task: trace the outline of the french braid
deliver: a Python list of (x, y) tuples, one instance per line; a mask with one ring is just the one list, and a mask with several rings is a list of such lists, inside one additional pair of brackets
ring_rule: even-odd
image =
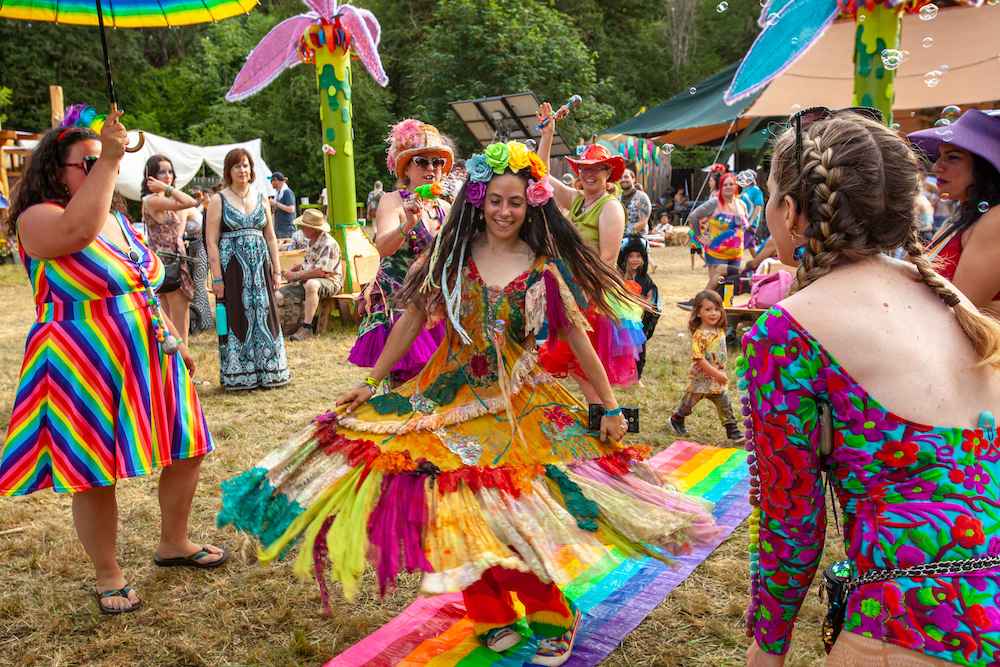
[(918, 164), (912, 150), (895, 134), (880, 124), (854, 114), (844, 113), (815, 123), (802, 132), (801, 168), (795, 163), (795, 131), (787, 130), (775, 143), (772, 171), (778, 187), (771, 197), (789, 195), (795, 200), (807, 221), (805, 231), (806, 251), (796, 275), (795, 290), (801, 289), (831, 272), (836, 266), (902, 248), (915, 268), (921, 281), (947, 306), (952, 309), (958, 322), (972, 343), (982, 363), (1000, 368), (1000, 323), (980, 312), (937, 273), (926, 255), (915, 226), (914, 199), (918, 190)]

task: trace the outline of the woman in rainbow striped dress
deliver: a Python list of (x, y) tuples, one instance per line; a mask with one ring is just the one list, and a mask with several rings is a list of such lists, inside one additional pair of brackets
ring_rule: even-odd
[(153, 559), (160, 566), (218, 567), (226, 559), (225, 550), (194, 544), (188, 537), (188, 520), (202, 457), (214, 447), (192, 382), (193, 362), (177, 331), (161, 311), (154, 289), (163, 281), (163, 266), (124, 216), (111, 212), (116, 177), (128, 137), (116, 111), (108, 116), (99, 139), (90, 128), (94, 109), (72, 109), (63, 127), (49, 131), (32, 154), (12, 205), (22, 260), (33, 286), (37, 317), (28, 334), (20, 378), (6, 441), (0, 453), (0, 495), (22, 495), (46, 488), (72, 493), (72, 510), (77, 535), (95, 567), (97, 601), (101, 612), (115, 614), (135, 611), (142, 603), (123, 575), (116, 558), (117, 520), (116, 484), (119, 479), (149, 474), (160, 466), (161, 538)]

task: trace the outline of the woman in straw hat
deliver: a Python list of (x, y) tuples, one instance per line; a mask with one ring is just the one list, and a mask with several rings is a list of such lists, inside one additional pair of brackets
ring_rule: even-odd
[(935, 160), (933, 170), (941, 197), (959, 203), (956, 211), (943, 225), (930, 244), (928, 253), (937, 260), (939, 271), (982, 310), (1000, 320), (1000, 272), (996, 268), (1000, 263), (1000, 119), (972, 108), (950, 126), (930, 128), (907, 135), (914, 145)]
[[(628, 427), (588, 336), (580, 304), (589, 302), (609, 314), (608, 295), (631, 301), (618, 272), (601, 261), (554, 205), (543, 162), (520, 142), (494, 143), (468, 161), (469, 181), (459, 190), (452, 213), (426, 260), (415, 265), (395, 298), (405, 309), (370, 376), (339, 398), (335, 410), (322, 415), (246, 473), (224, 483), (220, 524), (231, 523), (261, 539), (261, 562), (272, 561), (297, 542), (301, 544), (295, 571), (318, 579), (323, 600), (328, 597), (327, 576), (337, 578), (346, 597), (356, 596), (368, 561), (374, 565), (382, 592), (393, 587), (401, 571), (420, 572), (423, 593), (462, 592), (473, 630), (485, 646), (475, 653), (480, 664), (495, 664), (503, 650), (510, 664), (561, 665), (569, 659), (581, 615), (563, 589), (622, 556), (665, 556), (682, 550), (717, 533), (706, 503), (666, 488), (641, 461), (648, 449), (620, 443)], [(537, 364), (536, 335), (544, 325), (553, 337), (567, 338), (602, 400), (599, 432), (588, 430), (588, 410)], [(416, 378), (383, 395), (375, 392), (428, 319), (446, 313), (447, 338)], [(516, 592), (524, 611), (517, 609), (510, 593)]]
[[(578, 158), (567, 157), (571, 169), (580, 181), (582, 191), (570, 187), (551, 175), (546, 178), (553, 189), (555, 201), (560, 208), (569, 212), (569, 217), (587, 244), (591, 246), (605, 263), (615, 269), (625, 227), (625, 211), (613, 190), (609, 192), (609, 186), (620, 179), (625, 169), (624, 159), (611, 153), (600, 144), (587, 145)], [(588, 308), (587, 315), (591, 328), (590, 338), (614, 387), (626, 387), (638, 381), (637, 362), (645, 342), (642, 326), (642, 309), (634, 304), (612, 300), (613, 314), (602, 314), (592, 307)], [(559, 377), (574, 376), (589, 404), (599, 403), (599, 395), (585, 378), (574, 354), (565, 342), (558, 341), (543, 345), (541, 363), (551, 373)], [(556, 122), (562, 115), (553, 115), (550, 103), (544, 103), (537, 114), (540, 120), (549, 119), (542, 131), (539, 155), (548, 166)]]
[[(361, 367), (373, 367), (384, 347), (393, 325), (403, 312), (392, 303), (392, 295), (398, 292), (414, 260), (430, 245), (450, 210), (450, 205), (442, 199), (422, 199), (412, 191), (421, 185), (438, 183), (452, 170), (453, 152), (435, 127), (414, 119), (407, 119), (393, 126), (388, 138), (387, 167), (398, 177), (399, 189), (381, 196), (375, 218), (375, 244), (382, 258), (376, 278), (365, 290), (359, 300), (360, 323), (358, 338), (348, 357), (351, 363)], [(413, 377), (428, 361), (443, 337), (443, 327), (440, 323), (420, 333), (407, 353), (394, 366), (388, 380), (390, 384), (397, 384)]]

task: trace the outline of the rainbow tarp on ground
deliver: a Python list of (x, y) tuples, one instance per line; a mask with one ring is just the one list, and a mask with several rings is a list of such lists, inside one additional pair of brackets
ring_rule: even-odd
[[(678, 585), (749, 515), (746, 453), (743, 449), (718, 448), (679, 440), (652, 458), (649, 463), (681, 490), (715, 502), (714, 516), (722, 529), (717, 541), (678, 559), (672, 568), (654, 559), (630, 560), (596, 567), (582, 574), (565, 590), (584, 615), (572, 658), (566, 664), (578, 667), (598, 664)], [(502, 657), (483, 648), (472, 634), (472, 622), (466, 618), (461, 593), (419, 598), (389, 623), (326, 663), (325, 667), (388, 667), (392, 665), (438, 667), (515, 667), (523, 663), (513, 656)]]

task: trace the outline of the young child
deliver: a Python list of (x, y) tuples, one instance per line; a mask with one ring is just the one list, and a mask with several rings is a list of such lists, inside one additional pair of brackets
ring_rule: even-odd
[[(648, 274), (649, 262), (646, 241), (639, 235), (628, 235), (623, 240), (618, 259), (618, 267), (626, 283), (626, 287), (630, 287), (630, 282), (638, 286), (637, 294), (658, 308), (658, 288)], [(642, 327), (647, 343), (643, 344), (637, 363), (637, 375), (641, 379), (646, 359), (646, 345), (654, 331), (659, 318), (659, 312), (643, 312)]]
[(692, 336), (692, 364), (689, 376), (689, 384), (680, 404), (669, 420), (671, 428), (679, 435), (688, 435), (683, 421), (692, 411), (695, 405), (703, 399), (713, 402), (726, 430), (727, 438), (736, 443), (743, 442), (743, 436), (737, 425), (736, 419), (727, 393), (728, 377), (726, 373), (726, 317), (721, 298), (715, 291), (705, 290), (698, 293), (694, 299), (689, 325)]

